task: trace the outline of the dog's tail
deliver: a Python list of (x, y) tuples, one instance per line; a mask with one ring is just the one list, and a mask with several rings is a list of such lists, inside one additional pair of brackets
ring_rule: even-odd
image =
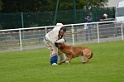
[(91, 59), (93, 57), (93, 53), (92, 51), (89, 55), (88, 59)]

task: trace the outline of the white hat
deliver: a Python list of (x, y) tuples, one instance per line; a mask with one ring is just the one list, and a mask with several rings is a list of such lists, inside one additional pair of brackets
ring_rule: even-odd
[(107, 14), (103, 14), (104, 18), (105, 17), (109, 16)]
[(57, 23), (56, 26), (63, 26), (63, 24), (61, 23)]

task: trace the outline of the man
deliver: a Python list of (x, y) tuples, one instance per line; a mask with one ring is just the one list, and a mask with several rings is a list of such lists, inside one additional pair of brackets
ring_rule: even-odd
[[(91, 24), (87, 24), (85, 25), (86, 33), (86, 40), (88, 40), (88, 34), (90, 34), (90, 40), (92, 40), (92, 29), (93, 25)], [(87, 15), (85, 19), (85, 23), (89, 23), (92, 22), (92, 17), (91, 19), (90, 15)]]
[(107, 19), (108, 16), (105, 12), (103, 15), (103, 19)]
[(90, 15), (87, 15), (85, 19), (86, 24), (87, 23), (92, 22), (92, 17), (91, 19)]
[(58, 57), (58, 49), (55, 45), (55, 43), (62, 43), (66, 42), (66, 39), (64, 38), (63, 37), (66, 31), (66, 29), (63, 25), (62, 23), (57, 23), (55, 27), (52, 29), (54, 30), (52, 30), (45, 35), (44, 42), (46, 46), (47, 46), (50, 51), (50, 64), (53, 65), (57, 65)]

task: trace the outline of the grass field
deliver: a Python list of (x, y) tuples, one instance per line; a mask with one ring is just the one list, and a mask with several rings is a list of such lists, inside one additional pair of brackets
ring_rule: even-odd
[(91, 48), (93, 50), (94, 54), (93, 58), (87, 63), (82, 65), (80, 57), (73, 59), (71, 64), (69, 66), (67, 63), (60, 65), (55, 66), (51, 66), (49, 63), (49, 52), (47, 49), (29, 50), (24, 51), (12, 52), (0, 53), (0, 82), (124, 82), (124, 41), (117, 41), (113, 42), (109, 42), (92, 44), (85, 44), (85, 46), (87, 46)]

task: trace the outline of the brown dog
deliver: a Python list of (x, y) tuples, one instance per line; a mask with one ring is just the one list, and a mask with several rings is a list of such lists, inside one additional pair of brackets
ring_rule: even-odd
[(57, 43), (56, 46), (59, 50), (66, 54), (67, 58), (66, 60), (59, 61), (61, 62), (58, 64), (61, 64), (67, 60), (68, 60), (68, 64), (72, 63), (71, 62), (71, 59), (79, 56), (84, 57), (84, 61), (82, 61), (83, 63), (88, 62), (88, 61), (91, 57), (92, 59), (93, 53), (88, 47), (77, 46), (79, 47), (69, 46), (68, 46), (63, 43)]

